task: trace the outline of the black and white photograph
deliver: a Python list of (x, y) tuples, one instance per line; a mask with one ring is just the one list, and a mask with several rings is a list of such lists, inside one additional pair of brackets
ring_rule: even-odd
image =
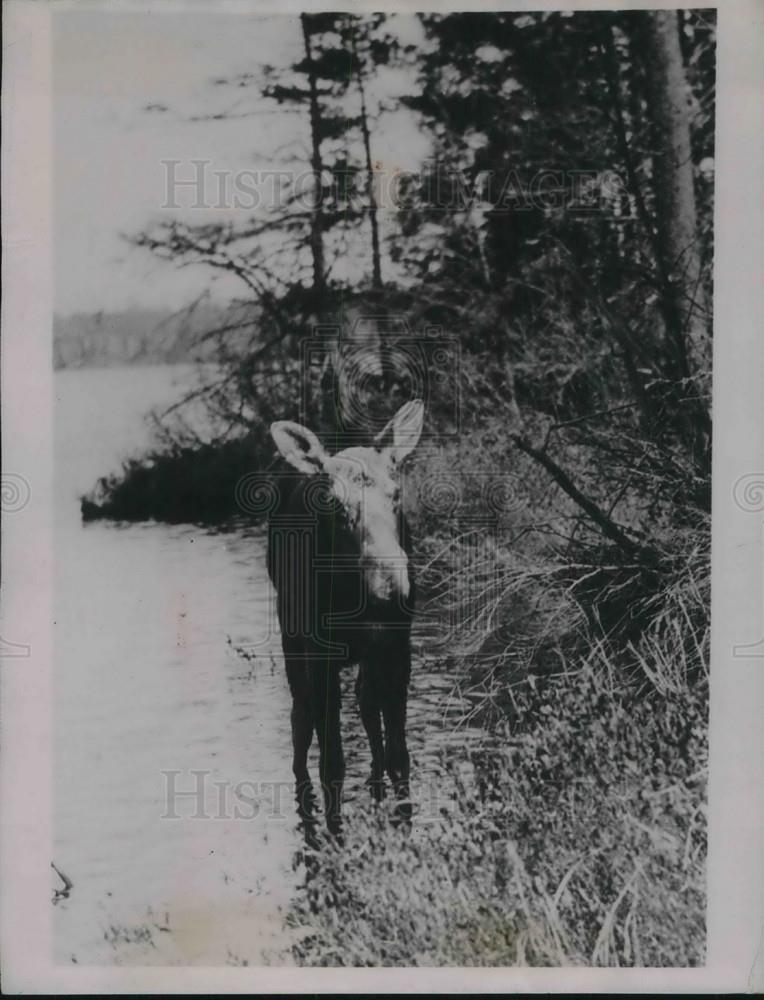
[[(46, 962), (76, 983), (171, 983), (174, 969), (228, 969), (245, 978), (265, 969), (455, 969), (457, 989), (478, 989), (482, 966), (502, 970), (703, 970), (709, 961), (709, 720), (723, 700), (712, 678), (712, 522), (718, 497), (738, 512), (761, 562), (762, 461), (718, 486), (717, 366), (746, 361), (716, 341), (717, 11), (712, 7), (439, 8), (154, 2), (48, 4), (50, 316), (46, 384), (50, 476), (44, 485), (4, 441), (3, 543), (45, 492), (49, 614), (44, 861)], [(723, 650), (722, 672), (761, 671), (761, 582), (754, 571), (745, 603), (751, 628)], [(2, 618), (6, 705), (42, 647), (23, 630), (23, 617)], [(4, 235), (7, 256), (24, 255), (15, 205)], [(4, 411), (25, 398), (31, 423), (35, 388), (7, 390)], [(5, 783), (23, 771), (6, 729)], [(18, 115), (6, 131), (4, 158), (16, 156)], [(734, 820), (760, 838), (759, 812)], [(4, 393), (16, 370), (4, 342)], [(235, 990), (265, 988), (241, 977)]]

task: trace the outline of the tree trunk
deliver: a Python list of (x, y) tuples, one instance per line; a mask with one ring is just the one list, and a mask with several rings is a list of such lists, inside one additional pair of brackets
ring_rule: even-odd
[(363, 65), (357, 51), (354, 28), (351, 26), (351, 34), (353, 54), (357, 70), (357, 83), (360, 97), (361, 113), (361, 127), (365, 156), (367, 197), (368, 211), (371, 230), (372, 256), (372, 285), (374, 289), (381, 289), (382, 285), (380, 245), (378, 223), (378, 207), (376, 201), (374, 186), (374, 175), (368, 117), (365, 96)]
[(703, 286), (697, 226), (687, 82), (681, 54), (677, 12), (670, 10), (646, 11), (644, 41), (651, 117), (654, 133), (653, 174), (657, 264), (661, 287), (662, 308), (671, 369), (668, 374), (676, 383), (679, 429), (692, 451), (696, 466), (703, 473), (710, 471), (710, 416), (700, 381), (710, 370), (710, 336), (707, 304)]
[(314, 176), (314, 199), (312, 209), (310, 241), (313, 263), (313, 289), (318, 305), (324, 296), (326, 286), (325, 277), (322, 206), (323, 202), (323, 162), (321, 156), (321, 137), (320, 128), (321, 120), (316, 73), (312, 54), (311, 39), (307, 16), (301, 13), (300, 18), (303, 36), (309, 89), (309, 107), (311, 138), (311, 164)]
[[(300, 18), (303, 37), (309, 97), (309, 115), (311, 138), (311, 165), (314, 181), (314, 193), (310, 224), (310, 244), (313, 268), (313, 323), (321, 322), (326, 308), (326, 279), (324, 247), (323, 188), (323, 172), (324, 166), (321, 154), (321, 111), (315, 65), (313, 58), (310, 29), (308, 15), (301, 13)], [(324, 359), (323, 371), (316, 389), (318, 396), (317, 401), (323, 432), (332, 435), (338, 434), (340, 429), (340, 417), (337, 402), (337, 383), (332, 354), (329, 349)]]
[(708, 369), (710, 349), (706, 305), (702, 281), (698, 239), (687, 85), (681, 54), (677, 13), (672, 10), (654, 10), (646, 13), (645, 47), (656, 149), (653, 158), (653, 179), (656, 208), (656, 224), (660, 270), (663, 282), (671, 352), (677, 378), (687, 378)]

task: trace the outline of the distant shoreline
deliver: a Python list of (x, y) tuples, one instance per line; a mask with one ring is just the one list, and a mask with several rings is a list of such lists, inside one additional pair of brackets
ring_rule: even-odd
[(226, 347), (236, 349), (238, 337), (244, 344), (250, 338), (257, 319), (252, 307), (242, 307), (247, 311), (236, 315), (240, 328), (231, 332), (231, 306), (203, 303), (181, 310), (132, 309), (115, 312), (76, 313), (64, 316), (55, 313), (53, 320), (52, 366), (54, 371), (89, 368), (136, 367), (158, 364), (209, 363), (217, 359), (219, 343), (214, 331), (226, 328)]

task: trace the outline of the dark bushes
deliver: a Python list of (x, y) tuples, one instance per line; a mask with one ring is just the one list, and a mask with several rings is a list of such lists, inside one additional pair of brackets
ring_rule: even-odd
[(153, 520), (175, 523), (187, 522), (216, 524), (244, 514), (237, 501), (237, 484), (243, 477), (259, 468), (267, 459), (255, 450), (255, 442), (250, 436), (221, 443), (205, 443), (177, 447), (168, 452), (155, 452), (141, 459), (132, 459), (124, 463), (121, 473), (100, 479), (95, 489), (81, 500), (82, 517), (86, 521), (101, 519), (133, 521), (138, 520)]

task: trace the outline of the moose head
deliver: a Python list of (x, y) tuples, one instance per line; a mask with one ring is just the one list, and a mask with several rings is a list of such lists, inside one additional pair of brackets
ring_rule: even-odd
[(403, 461), (415, 448), (421, 436), (425, 406), (420, 399), (405, 404), (376, 436), (369, 447), (350, 447), (334, 455), (328, 454), (314, 433), (302, 425), (289, 421), (278, 421), (272, 424), (271, 433), (280, 453), (291, 466), (307, 476), (323, 475), (327, 481), (328, 489), (342, 515), (344, 527), (354, 538), (368, 596), (371, 600), (386, 601), (399, 597), (405, 600), (409, 594), (408, 560), (400, 536), (400, 468)]

